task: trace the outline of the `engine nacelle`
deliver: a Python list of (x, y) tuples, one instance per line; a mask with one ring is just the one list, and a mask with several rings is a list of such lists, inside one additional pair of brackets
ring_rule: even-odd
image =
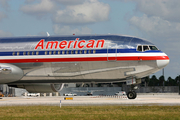
[(23, 85), (17, 85), (18, 88), (23, 88), (27, 90), (28, 92), (33, 93), (45, 93), (58, 92), (62, 90), (64, 86), (64, 83), (60, 83), (62, 84), (37, 84)]
[(1, 63), (0, 64), (0, 84), (8, 83), (13, 82), (19, 80), (23, 77), (24, 73), (23, 73), (22, 69), (16, 66), (11, 64)]

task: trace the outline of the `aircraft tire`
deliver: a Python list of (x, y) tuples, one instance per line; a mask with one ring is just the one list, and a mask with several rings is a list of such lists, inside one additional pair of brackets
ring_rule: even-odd
[(137, 93), (135, 91), (131, 91), (134, 92), (134, 96), (135, 94), (134, 99), (137, 97)]
[(135, 99), (137, 95), (135, 91), (129, 91), (127, 94), (128, 99)]

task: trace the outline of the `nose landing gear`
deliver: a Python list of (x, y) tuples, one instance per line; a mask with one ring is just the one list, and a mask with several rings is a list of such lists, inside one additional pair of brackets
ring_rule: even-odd
[(129, 91), (127, 94), (128, 99), (135, 99), (137, 96), (136, 92), (134, 91)]
[(138, 89), (138, 87), (133, 85), (131, 85), (131, 89), (127, 94), (128, 99), (135, 99), (137, 96), (137, 94), (134, 90)]

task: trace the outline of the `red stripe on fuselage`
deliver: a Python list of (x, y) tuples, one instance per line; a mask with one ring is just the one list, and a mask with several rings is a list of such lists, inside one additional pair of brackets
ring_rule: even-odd
[(38, 62), (78, 62), (93, 61), (106, 61), (110, 60), (125, 61), (131, 61), (146, 60), (169, 60), (169, 57), (167, 56), (138, 56), (140, 57), (136, 56), (131, 56), (133, 57), (116, 57), (118, 58), (112, 57), (92, 57), (76, 58), (45, 58), (29, 59), (4, 59), (0, 60), (0, 63), (23, 63)]

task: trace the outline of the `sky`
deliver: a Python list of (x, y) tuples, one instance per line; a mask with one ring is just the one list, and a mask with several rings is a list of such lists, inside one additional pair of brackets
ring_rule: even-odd
[[(170, 59), (169, 65), (164, 69), (165, 73), (165, 78), (166, 80), (169, 76), (173, 78), (180, 74), (180, 48), (179, 50), (180, 40), (180, 1), (178, 0), (0, 0), (0, 37), (8, 37), (40, 35), (46, 35), (46, 31), (51, 35), (61, 35), (84, 34), (121, 34), (134, 36), (146, 39), (155, 44), (157, 47), (168, 55)], [(162, 75), (162, 71), (155, 74), (158, 78)]]

